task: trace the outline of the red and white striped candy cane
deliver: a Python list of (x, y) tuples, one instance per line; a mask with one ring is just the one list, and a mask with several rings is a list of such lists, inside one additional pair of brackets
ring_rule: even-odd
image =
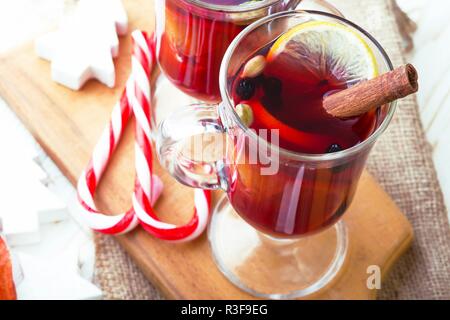
[[(145, 230), (162, 239), (176, 241), (187, 241), (193, 239), (202, 233), (206, 226), (210, 212), (210, 192), (205, 190), (195, 190), (195, 209), (194, 216), (188, 224), (183, 226), (177, 226), (161, 222), (154, 213), (153, 206), (162, 191), (162, 182), (158, 177), (152, 174), (152, 154), (150, 134), (151, 128), (151, 113), (149, 77), (154, 66), (154, 47), (153, 38), (148, 38), (145, 33), (136, 30), (133, 34), (133, 48), (132, 73), (128, 81), (119, 103), (114, 107), (111, 120), (95, 148), (90, 162), (78, 181), (78, 199), (87, 213), (84, 217), (87, 224), (96, 231), (108, 234), (116, 234), (128, 232), (134, 228), (140, 221)], [(106, 167), (118, 143), (131, 114), (133, 109), (137, 121), (135, 145), (136, 171), (135, 190), (133, 196), (133, 208), (124, 213), (114, 216), (103, 214), (97, 210), (93, 199), (97, 186)]]
[(210, 191), (198, 189), (196, 189), (194, 198), (195, 208), (193, 217), (190, 222), (183, 226), (178, 226), (160, 221), (155, 213), (151, 204), (148, 200), (151, 196), (154, 189), (149, 178), (152, 172), (151, 123), (151, 110), (150, 73), (155, 62), (154, 43), (154, 37), (150, 38), (144, 33), (140, 31), (134, 31), (132, 34), (133, 43), (132, 66), (132, 74), (135, 80), (130, 83), (127, 92), (129, 92), (129, 101), (136, 119), (136, 133), (135, 148), (136, 170), (136, 186), (133, 198), (133, 206), (137, 216), (140, 221), (143, 228), (148, 232), (161, 239), (173, 241), (187, 241), (195, 238), (202, 233), (206, 226), (209, 218), (210, 210)]
[[(113, 108), (111, 119), (104, 130), (100, 139), (96, 145), (88, 165), (79, 178), (77, 188), (79, 201), (85, 210), (86, 215), (83, 215), (83, 219), (88, 226), (96, 231), (107, 234), (119, 234), (128, 232), (138, 225), (138, 220), (132, 207), (126, 212), (116, 215), (108, 215), (98, 211), (93, 199), (97, 187), (109, 161), (120, 140), (123, 130), (126, 126), (131, 115), (132, 110), (129, 104), (126, 90), (124, 90), (119, 101)], [(158, 191), (153, 194), (152, 203), (156, 202), (162, 189), (162, 183), (157, 176), (152, 176), (153, 183)], [(131, 77), (126, 84), (132, 83)]]

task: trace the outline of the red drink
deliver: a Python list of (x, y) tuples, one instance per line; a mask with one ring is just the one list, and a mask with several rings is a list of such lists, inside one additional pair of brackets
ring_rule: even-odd
[[(331, 225), (344, 213), (352, 198), (369, 151), (340, 163), (336, 160), (324, 165), (316, 166), (280, 165), (279, 170), (275, 176), (265, 176), (260, 173), (261, 164), (249, 164), (248, 154), (244, 154), (236, 166), (236, 174), (229, 192), (230, 203), (242, 217), (261, 231), (278, 236), (299, 236), (314, 232)], [(253, 113), (252, 129), (279, 129), (279, 143), (281, 148), (299, 153), (314, 154), (322, 154), (340, 151), (351, 147), (365, 140), (374, 130), (377, 125), (378, 115), (374, 112), (359, 117), (343, 120), (328, 115), (321, 106), (324, 95), (346, 88), (346, 84), (338, 81), (331, 75), (317, 76), (314, 72), (300, 74), (293, 72), (291, 66), (272, 63), (268, 60), (263, 73), (256, 78), (242, 78), (243, 67), (233, 82), (233, 100), (234, 104), (244, 103), (252, 107)], [(270, 45), (256, 54), (265, 56)]]
[[(245, 27), (266, 12), (262, 10), (257, 17), (253, 14), (246, 17), (246, 13), (235, 13), (235, 8), (243, 5), (248, 0), (204, 0), (195, 2), (187, 0), (157, 0), (158, 21), (157, 30), (159, 39), (158, 44), (158, 60), (165, 74), (173, 84), (189, 95), (202, 101), (215, 102), (220, 101), (220, 93), (218, 81), (221, 62), (224, 54), (230, 43)], [(276, 1), (270, 0), (261, 1), (261, 5), (273, 3), (271, 12), (281, 11), (289, 8), (299, 1), (285, 0)], [(223, 8), (230, 7), (229, 11), (225, 9), (209, 9), (208, 5), (213, 7), (219, 5)]]

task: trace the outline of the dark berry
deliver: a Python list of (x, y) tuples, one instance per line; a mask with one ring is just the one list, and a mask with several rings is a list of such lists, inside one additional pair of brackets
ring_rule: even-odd
[(333, 144), (329, 146), (326, 152), (327, 153), (332, 153), (337, 152), (342, 150), (342, 148), (337, 144)]
[(280, 80), (276, 78), (272, 77), (265, 79), (263, 84), (263, 88), (266, 94), (273, 96), (277, 96), (281, 95), (282, 89), (282, 84)]
[(256, 88), (255, 81), (254, 83), (253, 79), (247, 78), (245, 78), (240, 80), (236, 88), (236, 92), (239, 97), (244, 100), (248, 100), (249, 99), (254, 95)]

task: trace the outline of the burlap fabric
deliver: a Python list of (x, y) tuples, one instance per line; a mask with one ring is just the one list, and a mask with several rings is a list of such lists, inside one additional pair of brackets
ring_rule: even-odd
[(96, 252), (95, 275), (94, 281), (102, 290), (105, 299), (137, 299), (141, 300), (158, 299), (163, 298), (159, 293), (144, 276), (140, 270), (136, 266), (128, 255), (115, 240), (113, 237), (99, 234), (95, 234)]
[[(432, 151), (425, 139), (420, 122), (415, 98), (411, 97), (401, 101), (393, 121), (389, 129), (380, 140), (371, 155), (368, 165), (369, 170), (407, 216), (414, 228), (415, 238), (412, 247), (400, 260), (383, 283), (383, 287), (378, 296), (381, 299), (450, 299), (450, 230), (442, 196), (431, 157)], [(159, 294), (136, 267), (130, 259), (113, 239), (103, 236), (97, 236), (96, 280), (103, 290), (106, 298), (121, 299), (151, 299), (160, 298)], [(396, 19), (394, 3), (390, 0), (334, 0), (333, 2), (349, 19), (354, 21), (375, 36), (386, 50), (396, 66), (405, 63), (401, 52), (404, 46)]]

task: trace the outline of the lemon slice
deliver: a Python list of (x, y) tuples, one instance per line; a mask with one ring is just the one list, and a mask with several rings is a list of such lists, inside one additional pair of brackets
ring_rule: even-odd
[(331, 75), (334, 81), (345, 83), (351, 85), (361, 81), (373, 78), (378, 75), (378, 68), (374, 54), (370, 47), (366, 42), (357, 32), (342, 24), (333, 22), (317, 21), (310, 21), (295, 26), (289, 30), (277, 39), (272, 46), (267, 56), (267, 61), (284, 67), (291, 72), (300, 73), (312, 73), (317, 79), (328, 79)]

